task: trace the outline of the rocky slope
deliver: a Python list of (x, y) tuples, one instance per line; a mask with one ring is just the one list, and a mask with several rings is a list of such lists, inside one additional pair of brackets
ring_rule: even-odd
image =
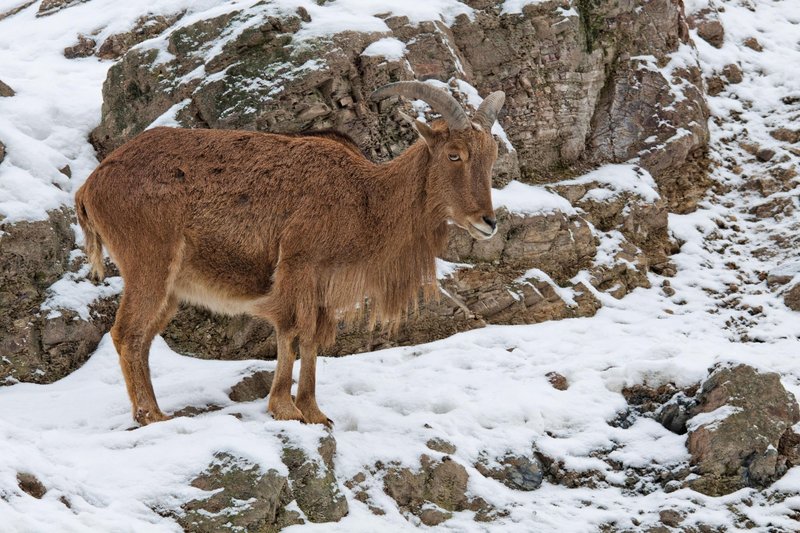
[[(370, 17), (371, 31), (322, 31), (337, 7), (326, 4), (289, 9), (279, 2), (223, 10), (215, 16), (178, 10), (171, 14), (142, 14), (128, 32), (109, 33), (104, 39), (78, 35), (76, 44), (63, 50), (66, 57), (122, 58), (110, 68), (104, 85), (102, 121), (90, 136), (100, 157), (152, 124), (291, 132), (332, 127), (348, 133), (376, 162), (395, 156), (413, 142), (414, 134), (398, 120), (396, 110), (425, 113), (395, 99), (376, 105), (365, 97), (384, 82), (417, 78), (440, 83), (468, 105), (476, 106), (480, 95), (502, 88), (508, 96), (500, 137), (501, 154), (493, 181), (499, 189), (518, 179), (548, 187), (508, 189), (506, 197), (539, 194), (524, 205), (512, 205), (500, 212), (500, 234), (488, 243), (474, 245), (463, 232), (454, 229), (446, 260), (459, 264), (442, 282), (444, 291), (438, 302), (424, 304), (420, 313), (392, 336), (356, 325), (341, 331), (339, 341), (328, 354), (346, 354), (399, 344), (425, 342), (486, 324), (518, 324), (594, 314), (601, 305), (597, 291), (619, 298), (636, 288), (649, 285), (646, 272), (672, 273), (668, 256), (677, 246), (668, 237), (667, 212), (690, 212), (709, 185), (706, 175), (707, 113), (696, 57), (680, 3), (658, 0), (640, 7), (604, 2), (571, 5), (563, 2), (532, 3), (512, 11), (502, 2), (467, 2), (443, 18), (417, 19), (382, 12)], [(49, 382), (62, 376), (86, 357), (113, 315), (114, 302), (106, 298), (81, 316), (60, 307), (28, 322), (32, 307), (18, 299), (3, 324), (15, 364), (0, 364), (0, 374), (14, 380)], [(268, 324), (244, 317), (222, 318), (197, 309), (183, 309), (164, 335), (176, 349), (203, 357), (244, 358), (275, 356), (274, 334)], [(39, 252), (31, 250), (17, 259), (16, 277), (35, 279)], [(572, 181), (568, 179), (600, 164), (631, 162), (629, 167), (606, 167), (594, 180)], [(44, 17), (72, 8), (73, 2), (41, 4), (38, 15)], [(45, 351), (62, 354), (67, 364), (51, 365)], [(52, 234), (52, 223), (37, 222), (41, 235)], [(69, 319), (52, 328), (47, 322), (58, 313)], [(32, 301), (43, 302), (45, 284)], [(71, 250), (71, 236), (58, 245)]]
[[(50, 386), (19, 383), (0, 388), (0, 522), (11, 531), (113, 529), (215, 531), (227, 526), (268, 531), (291, 525), (296, 529), (412, 531), (427, 525), (462, 531), (557, 530), (568, 524), (576, 531), (798, 531), (800, 494), (798, 322), (797, 193), (799, 84), (790, 67), (800, 60), (796, 46), (796, 10), (790, 2), (696, 1), (687, 3), (689, 30), (700, 58), (698, 75), (709, 90), (710, 190), (697, 202), (704, 181), (674, 183), (694, 201), (670, 193), (669, 179), (642, 153), (638, 161), (615, 166), (613, 157), (592, 159), (603, 144), (589, 142), (570, 164), (524, 154), (510, 115), (501, 118), (504, 133), (518, 149), (505, 155), (495, 185), (519, 178), (494, 193), (505, 230), (496, 240), (477, 244), (454, 232), (442, 271), (443, 296), (395, 338), (344, 330), (337, 350), (348, 352), (438, 337), (487, 322), (512, 323), (593, 314), (591, 318), (476, 329), (433, 343), (319, 360), (320, 405), (337, 422), (332, 436), (322, 428), (271, 420), (264, 407), (273, 361), (204, 361), (176, 354), (159, 338), (153, 348), (153, 377), (162, 407), (177, 418), (134, 431), (114, 348), (106, 337), (85, 365)], [(23, 379), (45, 382), (79, 366), (111, 313), (120, 280), (90, 285), (69, 231), (69, 210), (25, 223), (4, 196), (0, 200), (5, 222), (0, 247), (11, 274), (0, 277), (4, 313), (0, 318), (12, 357), (0, 361)], [(93, 4), (123, 10), (122, 3), (53, 1), (23, 8), (7, 18), (32, 30), (59, 19), (70, 23), (58, 50), (60, 68), (90, 69), (103, 64), (93, 57), (112, 35), (122, 50), (145, 34), (151, 15), (128, 13), (124, 27), (83, 22)], [(238, 358), (270, 353), (270, 331), (252, 322), (185, 315), (169, 333), (179, 351)], [(71, 178), (59, 172), (66, 162), (45, 150), (74, 130), (45, 135), (33, 119), (24, 144), (7, 129), (8, 103), (30, 98), (32, 70), (6, 79), (15, 94), (0, 99), (0, 138), (8, 149), (1, 173), (21, 168), (28, 143), (38, 151), (47, 181), (70, 191), (90, 171), (83, 156), (70, 155)], [(474, 17), (463, 20), (463, 4), (432, 0), (416, 8), (449, 6), (443, 20), (469, 84), (447, 85), (468, 102), (474, 86), (484, 95), (475, 60), (459, 42), (458, 25), (497, 20), (471, 30), (488, 34), (538, 15), (545, 4), (471, 2)], [(392, 113), (405, 103), (392, 100), (382, 109), (352, 106), (367, 118), (362, 146), (376, 159), (392, 156), (411, 139)], [(368, 36), (360, 61), (375, 61), (375, 72), (404, 60), (368, 54), (397, 50), (396, 42), (368, 45), (390, 36), (406, 44), (405, 58), (414, 47), (383, 13), (358, 27)], [(181, 28), (255, 6), (224, 5), (210, 17), (178, 1), (168, 0), (154, 16), (173, 24), (153, 44), (171, 62), (168, 37)], [(291, 39), (340, 39), (341, 31), (314, 37), (328, 4), (351, 7), (357, 2), (339, 1), (273, 14), (277, 21), (301, 20)], [(626, 27), (580, 19), (579, 36), (595, 34), (622, 49), (637, 38), (608, 28)], [(330, 109), (311, 119), (313, 128), (348, 114), (316, 89), (305, 96)], [(631, 56), (650, 73), (678, 68), (679, 50), (668, 59)], [(687, 123), (656, 156), (676, 157), (694, 126)], [(171, 101), (157, 122), (194, 124)], [(208, 52), (224, 53), (223, 41), (241, 43), (233, 31), (209, 42)], [(432, 73), (444, 70), (433, 39), (426, 42)], [(189, 109), (204, 90), (202, 82), (175, 103)], [(690, 155), (680, 175), (686, 179), (706, 158)], [(258, 93), (256, 113), (270, 114), (270, 94)], [(19, 200), (19, 173), (0, 183)], [(372, 136), (372, 119), (386, 129), (387, 146)], [(63, 60), (63, 49), (79, 44), (84, 58)], [(425, 78), (421, 60), (397, 71)], [(122, 61), (149, 48), (146, 40), (129, 50)], [(401, 28), (424, 26), (406, 12)], [(14, 29), (0, 19), (0, 41)], [(627, 68), (620, 55), (607, 69)], [(571, 22), (567, 3), (556, 16)], [(620, 92), (617, 110), (633, 94)], [(692, 88), (675, 77), (671, 86)]]

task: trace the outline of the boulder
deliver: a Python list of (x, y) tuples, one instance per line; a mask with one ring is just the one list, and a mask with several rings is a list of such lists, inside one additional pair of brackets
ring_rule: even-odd
[(224, 530), (242, 531), (277, 532), (290, 525), (305, 523), (299, 512), (290, 509), (286, 506), (294, 501), (310, 522), (331, 522), (339, 520), (348, 513), (347, 501), (340, 491), (333, 470), (333, 457), (336, 445), (332, 435), (328, 434), (321, 441), (316, 454), (309, 455), (300, 447), (295, 446), (284, 435), (283, 462), (288, 469), (288, 477), (273, 469), (266, 470), (246, 459), (223, 452), (217, 453), (208, 468), (190, 482), (193, 487), (207, 491), (206, 495), (184, 503), (179, 512), (166, 510), (167, 514), (174, 515), (186, 532), (209, 533)]
[(118, 59), (127, 52), (130, 48), (139, 43), (158, 35), (174, 24), (175, 22), (183, 16), (183, 12), (172, 16), (153, 15), (151, 14), (140, 17), (137, 21), (135, 25), (130, 31), (111, 35), (101, 44), (97, 50), (96, 55), (102, 59)]
[(38, 17), (50, 15), (63, 9), (88, 1), (89, 0), (42, 0), (36, 16)]
[(475, 464), (475, 468), (484, 476), (500, 481), (504, 485), (515, 490), (530, 491), (540, 488), (544, 475), (544, 467), (538, 458), (533, 455), (529, 456), (508, 454), (491, 462), (485, 459)]
[(795, 311), (800, 311), (800, 283), (794, 285), (784, 292), (783, 297), (785, 305), (791, 309)]
[(691, 487), (706, 494), (716, 496), (727, 494), (745, 487), (764, 488), (783, 475), (792, 464), (780, 450), (781, 439), (787, 438), (792, 426), (800, 420), (800, 409), (793, 395), (784, 388), (777, 373), (763, 373), (747, 365), (740, 364), (732, 367), (725, 366), (717, 367), (703, 384), (697, 398), (698, 402), (687, 425), (689, 430), (687, 444), (692, 463), (700, 477), (690, 482)]
[(0, 97), (11, 97), (15, 95), (15, 91), (9, 86), (5, 83), (0, 80)]
[(395, 501), (402, 511), (416, 515), (425, 521), (426, 525), (435, 525), (449, 518), (453, 511), (462, 511), (469, 508), (467, 492), (468, 473), (464, 467), (446, 456), (440, 462), (436, 462), (426, 455), (420, 457), (420, 469), (416, 471), (405, 467), (390, 467), (384, 477), (384, 491)]
[(245, 377), (239, 382), (232, 387), (228, 395), (232, 401), (241, 402), (247, 402), (265, 398), (268, 396), (274, 376), (274, 372), (268, 371), (257, 371)]
[(69, 270), (69, 255), (75, 245), (70, 213), (66, 208), (50, 212), (48, 220), (10, 224), (0, 224), (0, 265), (4, 266), (0, 274), (0, 308), (4, 310), (0, 317), (0, 384), (9, 384), (18, 381), (49, 383), (61, 378), (77, 368), (86, 360), (110, 325), (115, 307), (114, 303), (107, 300), (96, 301), (89, 321), (85, 320), (70, 310), (41, 311), (41, 305), (46, 300), (48, 288)]
[(223, 530), (272, 532), (276, 533), (286, 526), (303, 522), (297, 513), (284, 509), (292, 500), (292, 492), (287, 478), (273, 469), (265, 471), (248, 460), (225, 453), (217, 453), (209, 468), (190, 482), (192, 486), (207, 492), (206, 496), (189, 501), (182, 506), (182, 512), (177, 513), (177, 520), (184, 531), (196, 533), (215, 533)]
[(94, 50), (97, 43), (94, 39), (79, 34), (77, 43), (64, 49), (64, 56), (69, 59), (81, 58), (90, 56), (94, 54)]
[(285, 439), (282, 460), (289, 470), (289, 478), (293, 495), (299, 507), (311, 522), (333, 522), (338, 521), (349, 513), (347, 500), (339, 489), (338, 483), (334, 474), (333, 458), (336, 450), (336, 442), (329, 432), (320, 442), (318, 449), (318, 457), (309, 457), (303, 449), (293, 445)]

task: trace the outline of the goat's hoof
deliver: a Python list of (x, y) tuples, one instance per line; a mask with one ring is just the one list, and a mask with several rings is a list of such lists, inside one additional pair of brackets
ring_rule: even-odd
[(138, 408), (135, 412), (134, 419), (142, 426), (144, 426), (156, 422), (170, 420), (172, 417), (165, 414), (158, 409), (154, 409), (148, 410), (149, 409)]
[(305, 423), (306, 419), (304, 418), (303, 413), (292, 404), (286, 406), (280, 405), (282, 406), (269, 407), (268, 411), (270, 412), (275, 420), (296, 420)]
[(325, 415), (322, 411), (318, 409), (307, 409), (303, 411), (303, 415), (306, 423), (313, 424), (322, 424), (331, 429), (332, 429), (333, 425), (333, 421)]

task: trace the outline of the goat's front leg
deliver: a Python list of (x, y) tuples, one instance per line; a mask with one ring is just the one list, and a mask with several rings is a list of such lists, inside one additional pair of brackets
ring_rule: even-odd
[(268, 410), (276, 420), (298, 420), (305, 423), (304, 415), (294, 404), (291, 397), (292, 370), (296, 355), (292, 346), (294, 338), (276, 331), (277, 341), (277, 366), (269, 395)]
[(316, 344), (300, 342), (300, 347), (301, 363), (300, 380), (298, 386), (297, 398), (295, 403), (302, 413), (307, 423), (320, 423), (330, 427), (334, 424), (319, 408), (316, 401), (315, 392), (316, 363), (317, 351)]

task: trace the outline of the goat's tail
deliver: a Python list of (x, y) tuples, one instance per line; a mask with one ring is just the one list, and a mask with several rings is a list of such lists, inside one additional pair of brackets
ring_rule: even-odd
[(96, 281), (99, 281), (104, 278), (103, 242), (94, 225), (91, 221), (87, 212), (84, 199), (84, 189), (80, 188), (76, 194), (76, 209), (78, 222), (82, 229), (84, 234), (84, 249), (91, 265), (91, 270), (90, 277)]

